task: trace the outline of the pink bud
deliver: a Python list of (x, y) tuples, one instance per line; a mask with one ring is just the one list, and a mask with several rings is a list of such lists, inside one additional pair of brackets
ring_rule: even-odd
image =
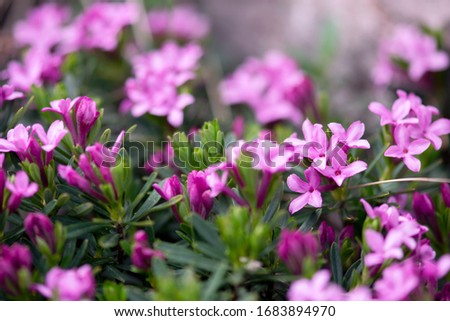
[(441, 184), (441, 190), (442, 196), (444, 203), (448, 209), (449, 207), (450, 209), (450, 185), (445, 183)]
[(25, 269), (31, 272), (31, 267), (32, 263), (31, 254), (28, 247), (21, 245), (16, 243), (9, 247), (6, 245), (0, 245), (0, 289), (6, 293), (12, 295), (16, 295), (20, 294), (19, 282), (18, 277), (18, 273), (21, 269)]
[(96, 108), (96, 103), (89, 97), (84, 96), (78, 98), (74, 104), (75, 114), (75, 118), (77, 126), (77, 143), (83, 147), (86, 147), (86, 143), (87, 137), (91, 129), (94, 125), (100, 114)]
[(31, 213), (25, 218), (24, 222), (25, 230), (28, 235), (35, 245), (37, 242), (38, 237), (43, 240), (49, 247), (54, 253), (56, 249), (56, 243), (53, 224), (49, 218), (45, 215), (41, 213)]

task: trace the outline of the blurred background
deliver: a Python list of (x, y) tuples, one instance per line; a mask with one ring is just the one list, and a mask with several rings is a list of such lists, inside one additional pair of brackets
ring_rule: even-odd
[[(376, 100), (388, 102), (393, 98), (386, 97), (386, 91), (379, 91), (374, 88), (370, 80), (370, 71), (375, 61), (379, 40), (390, 33), (393, 27), (400, 23), (424, 24), (428, 26), (447, 30), (446, 34), (450, 34), (450, 1), (446, 0), (423, 1), (419, 0), (332, 0), (202, 0), (178, 1), (146, 0), (156, 6), (180, 3), (190, 3), (206, 14), (211, 20), (212, 32), (209, 45), (220, 62), (223, 73), (228, 74), (249, 55), (260, 55), (271, 49), (280, 49), (297, 58), (303, 68), (310, 71), (316, 76), (319, 89), (324, 89), (328, 92), (332, 110), (340, 117), (345, 117), (351, 112), (351, 118), (367, 120), (367, 106), (370, 101)], [(91, 3), (87, 0), (60, 1), (26, 0), (0, 0), (0, 69), (4, 69), (6, 62), (18, 52), (14, 46), (11, 36), (11, 29), (16, 21), (23, 18), (31, 7), (46, 2), (72, 3), (76, 6)], [(445, 47), (449, 47), (450, 39), (445, 39)]]

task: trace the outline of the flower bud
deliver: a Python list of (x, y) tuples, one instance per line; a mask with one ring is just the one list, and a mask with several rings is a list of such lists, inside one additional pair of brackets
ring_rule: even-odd
[(318, 229), (319, 238), (321, 246), (322, 251), (326, 250), (327, 249), (331, 246), (335, 239), (335, 233), (332, 227), (325, 221), (323, 221), (320, 225)]
[(86, 147), (86, 140), (89, 133), (91, 129), (94, 125), (100, 114), (97, 110), (95, 101), (88, 97), (84, 96), (78, 98), (74, 104), (75, 114), (75, 118), (77, 126), (77, 143), (83, 147)]
[(414, 215), (418, 222), (429, 227), (433, 232), (436, 236), (440, 237), (440, 234), (436, 216), (434, 207), (433, 202), (431, 198), (428, 194), (424, 193), (415, 192), (413, 196), (413, 205)]
[(5, 245), (0, 245), (0, 289), (4, 291), (6, 294), (13, 295), (19, 295), (21, 290), (19, 282), (19, 270), (25, 269), (31, 272), (31, 267), (32, 263), (31, 254), (28, 247), (18, 244), (14, 244), (9, 247)]
[(201, 171), (195, 171), (195, 170), (188, 174), (187, 182), (188, 196), (189, 198), (191, 211), (192, 211), (200, 215), (201, 217), (206, 218), (211, 210), (213, 206), (213, 199), (209, 196), (210, 190), (206, 180), (206, 174)]
[(34, 244), (38, 246), (38, 238), (44, 241), (52, 252), (53, 254), (56, 250), (56, 244), (54, 230), (54, 226), (50, 219), (45, 215), (41, 213), (31, 213), (25, 218), (24, 222), (25, 230), (28, 235)]
[(54, 267), (47, 273), (46, 277), (45, 284), (40, 284), (35, 286), (36, 290), (40, 292), (46, 298), (64, 301), (71, 301), (88, 300), (93, 299), (95, 292), (95, 281), (91, 266), (87, 265), (84, 265), (77, 269), (64, 270), (58, 267)]
[(447, 208), (450, 208), (450, 185), (446, 183), (442, 183), (444, 184), (441, 184), (441, 190), (442, 196), (444, 203)]
[(147, 236), (145, 232), (141, 230), (136, 232), (134, 236), (135, 243), (133, 249), (132, 255), (131, 256), (132, 264), (136, 267), (142, 270), (146, 270), (150, 268), (151, 264), (152, 257), (157, 257), (163, 259), (165, 254), (157, 250), (152, 249), (149, 244)]
[(277, 249), (279, 257), (283, 260), (289, 269), (296, 274), (301, 274), (303, 270), (305, 261), (308, 259), (314, 262), (317, 260), (319, 248), (317, 240), (312, 233), (304, 233), (300, 231), (295, 231), (283, 230), (281, 233)]

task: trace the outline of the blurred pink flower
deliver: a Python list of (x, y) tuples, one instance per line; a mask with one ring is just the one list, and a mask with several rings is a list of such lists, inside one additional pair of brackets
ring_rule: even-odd
[(418, 121), (417, 125), (409, 126), (409, 131), (411, 138), (417, 139), (422, 138), (428, 139), (432, 144), (435, 150), (439, 150), (442, 145), (442, 140), (440, 136), (448, 135), (450, 132), (450, 119), (442, 118), (432, 122), (432, 116), (436, 113), (434, 107), (430, 108), (430, 107), (421, 105), (416, 108), (415, 111)]
[(168, 38), (172, 37), (180, 40), (189, 41), (201, 40), (202, 38), (206, 37), (209, 32), (210, 26), (208, 18), (196, 11), (193, 7), (186, 5), (178, 5), (168, 9), (156, 9), (149, 12), (148, 17), (150, 28), (150, 30), (154, 37), (163, 37)]
[(36, 133), (40, 140), (42, 144), (42, 149), (47, 152), (53, 151), (58, 145), (63, 138), (68, 132), (64, 127), (63, 121), (57, 120), (52, 123), (48, 129), (47, 134), (41, 124), (34, 124), (32, 127), (32, 133)]
[(49, 249), (54, 252), (56, 249), (56, 242), (54, 230), (54, 226), (52, 222), (46, 214), (40, 213), (29, 213), (26, 217), (24, 221), (24, 225), (26, 233), (30, 238), (32, 242), (36, 245), (38, 244), (38, 238), (44, 242), (48, 245)]
[(69, 301), (90, 300), (94, 298), (95, 294), (95, 281), (91, 266), (86, 264), (78, 268), (64, 270), (58, 267), (53, 268), (46, 274), (45, 284), (41, 284), (35, 285), (35, 289), (41, 293), (45, 297), (49, 299), (65, 301)]
[(305, 279), (301, 279), (292, 283), (287, 293), (288, 300), (293, 301), (340, 301), (345, 299), (344, 292), (341, 287), (336, 284), (330, 282), (330, 272), (327, 270), (321, 270), (316, 272), (311, 280)]
[(379, 116), (380, 116), (380, 125), (383, 126), (389, 124), (395, 125), (404, 124), (413, 124), (418, 122), (418, 119), (410, 116), (410, 111), (415, 109), (422, 104), (421, 99), (412, 93), (407, 93), (401, 90), (397, 90), (398, 99), (394, 103), (392, 107), (392, 111), (388, 110), (385, 106), (378, 102), (371, 102), (368, 108), (371, 112)]
[(31, 272), (32, 262), (32, 258), (31, 253), (28, 247), (17, 243), (10, 246), (3, 244), (0, 245), (0, 289), (6, 293), (12, 295), (16, 295), (20, 294), (19, 273), (22, 269)]
[(392, 265), (384, 270), (382, 279), (375, 282), (374, 288), (377, 299), (382, 300), (394, 301), (403, 300), (407, 300), (409, 296), (419, 284), (419, 280), (416, 268), (411, 260), (407, 260), (407, 261), (397, 264)]
[(5, 84), (1, 86), (0, 87), (0, 109), (2, 108), (4, 101), (10, 101), (25, 97), (24, 96), (24, 93), (17, 91), (16, 92), (14, 86), (6, 84)]
[(254, 58), (249, 58), (230, 76), (220, 84), (220, 91), (223, 102), (227, 104), (247, 104), (253, 111), (258, 122), (264, 124), (284, 120), (290, 121), (295, 124), (300, 124), (307, 108), (313, 106), (314, 102), (314, 95), (311, 81), (308, 77), (297, 65), (293, 59), (279, 52), (273, 51), (266, 54), (262, 59)]
[(24, 171), (20, 171), (16, 173), (13, 181), (6, 181), (5, 187), (11, 192), (8, 203), (8, 207), (11, 212), (15, 211), (19, 206), (23, 198), (28, 198), (34, 195), (38, 190), (38, 184), (29, 181), (28, 175)]
[(419, 172), (421, 165), (420, 160), (413, 156), (422, 154), (430, 145), (429, 141), (425, 139), (418, 139), (411, 142), (410, 139), (410, 133), (407, 127), (402, 125), (395, 127), (394, 134), (394, 140), (396, 145), (392, 145), (385, 151), (384, 156), (388, 157), (399, 158), (403, 159), (404, 163), (411, 171), (415, 172)]
[(35, 8), (28, 13), (26, 19), (18, 22), (14, 27), (13, 34), (16, 42), (21, 46), (30, 46), (34, 48), (43, 49), (48, 51), (60, 41), (62, 37), (61, 29), (70, 16), (70, 12), (68, 7), (51, 3), (47, 3)]
[(438, 45), (436, 39), (420, 30), (416, 27), (409, 25), (400, 25), (394, 31), (392, 37), (386, 39), (381, 43), (378, 54), (378, 60), (374, 68), (372, 76), (375, 84), (382, 86), (389, 85), (398, 75), (403, 73), (401, 67), (394, 62), (394, 59), (398, 59), (407, 64), (406, 74), (412, 81), (417, 82), (428, 72), (445, 70), (449, 64), (449, 58), (447, 53), (438, 49)]
[(147, 236), (145, 231), (139, 229), (134, 235), (134, 241), (135, 241), (132, 252), (131, 257), (132, 264), (136, 267), (142, 270), (146, 270), (150, 268), (152, 259), (155, 257), (163, 259), (165, 254), (157, 250), (152, 249), (149, 244)]
[(320, 176), (317, 171), (312, 168), (307, 168), (304, 173), (308, 182), (305, 182), (299, 178), (296, 174), (291, 174), (287, 179), (287, 184), (290, 189), (295, 192), (303, 194), (293, 200), (292, 200), (289, 206), (289, 212), (292, 214), (299, 211), (308, 204), (314, 207), (318, 208), (322, 206), (322, 200), (321, 193), (318, 188), (319, 188), (321, 180)]

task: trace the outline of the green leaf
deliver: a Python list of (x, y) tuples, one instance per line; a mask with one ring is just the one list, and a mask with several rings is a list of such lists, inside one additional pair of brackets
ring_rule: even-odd
[(225, 246), (221, 238), (220, 238), (218, 230), (216, 226), (210, 222), (202, 218), (198, 214), (193, 214), (191, 218), (192, 224), (193, 227), (200, 237), (201, 239), (210, 244), (220, 252), (225, 252)]
[(265, 222), (269, 222), (273, 217), (280, 207), (281, 200), (283, 193), (283, 185), (282, 185), (277, 189), (273, 198), (267, 207), (266, 211), (264, 215), (264, 220)]
[(81, 217), (85, 216), (89, 214), (93, 211), (94, 205), (91, 203), (83, 203), (73, 208), (68, 214), (68, 215), (72, 216), (76, 216)]
[(305, 222), (300, 226), (299, 230), (303, 232), (307, 232), (311, 230), (318, 221), (321, 215), (322, 211), (321, 207), (309, 215)]
[(112, 248), (117, 246), (120, 238), (120, 235), (115, 233), (111, 234), (108, 234), (101, 237), (100, 238), (98, 241), (99, 245), (103, 248), (105, 249)]
[(216, 271), (212, 274), (205, 286), (201, 299), (204, 300), (211, 300), (216, 299), (215, 295), (218, 289), (223, 285), (225, 281), (224, 278), (226, 273), (228, 269), (228, 266), (226, 262), (221, 262), (218, 266)]
[(147, 194), (157, 176), (157, 175), (156, 171), (148, 177), (147, 181), (142, 188), (131, 204), (129, 206), (126, 211), (126, 215), (128, 215), (132, 213), (132, 212), (136, 207), (143, 199)]
[(83, 222), (82, 223), (78, 223), (67, 226), (67, 239), (74, 239), (89, 233), (95, 232), (108, 227), (112, 227), (112, 225), (108, 223)]
[(132, 222), (138, 221), (149, 214), (153, 207), (157, 204), (161, 197), (156, 191), (154, 191), (150, 193), (150, 194), (143, 204), (142, 204), (137, 212), (127, 221), (126, 220), (127, 223)]
[(341, 259), (340, 252), (338, 244), (334, 242), (331, 247), (330, 254), (330, 262), (333, 280), (336, 284), (342, 285), (343, 279), (343, 271)]
[(88, 238), (87, 240), (86, 238), (81, 245), (75, 256), (73, 258), (70, 265), (71, 267), (75, 267), (79, 265), (86, 254), (87, 249), (89, 242)]

